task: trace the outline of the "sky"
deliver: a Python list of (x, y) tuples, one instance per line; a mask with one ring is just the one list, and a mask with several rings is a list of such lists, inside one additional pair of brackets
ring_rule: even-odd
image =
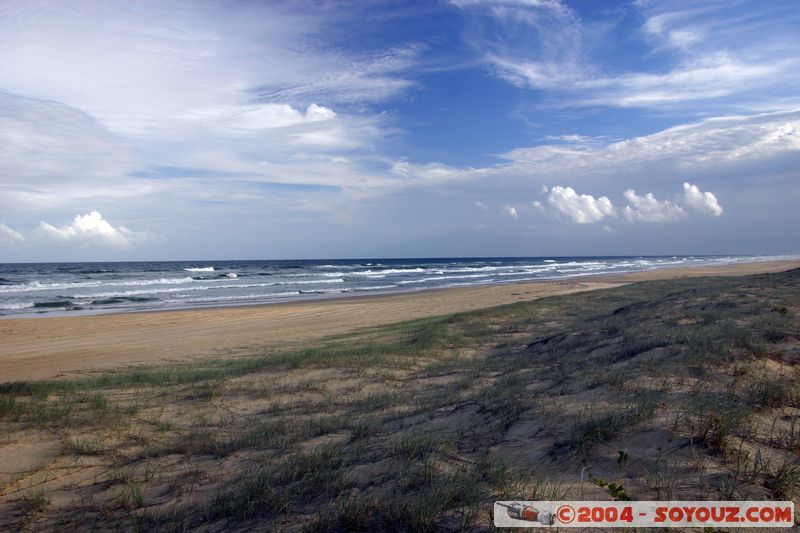
[(560, 1), (556, 0), (342, 1), (0, 1), (0, 262), (133, 260), (721, 254), (800, 254), (800, 12), (795, 1)]

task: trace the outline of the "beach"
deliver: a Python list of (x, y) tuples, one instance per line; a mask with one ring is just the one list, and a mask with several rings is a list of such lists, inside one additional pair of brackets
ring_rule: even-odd
[(0, 530), (94, 529), (99, 531), (230, 530), (334, 531), (383, 530), (491, 531), (493, 501), (544, 500), (794, 500), (800, 495), (797, 416), (800, 407), (798, 323), (799, 261), (783, 261), (584, 277), (565, 280), (436, 290), (258, 306), (0, 320), (2, 342), (0, 401)]
[(76, 377), (86, 373), (144, 364), (153, 364), (232, 355), (278, 344), (304, 341), (402, 321), (468, 311), (550, 296), (612, 287), (638, 281), (704, 276), (725, 276), (777, 272), (800, 267), (800, 259), (685, 268), (669, 268), (624, 274), (584, 276), (559, 280), (426, 290), (385, 295), (342, 297), (309, 301), (249, 306), (203, 308), (185, 310), (108, 314), (92, 316), (29, 318), (11, 318), (0, 320), (0, 382)]

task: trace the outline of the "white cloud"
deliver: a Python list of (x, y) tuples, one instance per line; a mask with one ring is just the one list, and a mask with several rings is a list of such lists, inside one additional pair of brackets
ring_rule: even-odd
[(592, 140), (592, 137), (576, 134), (564, 134), (562, 135), (548, 135), (544, 137), (545, 140), (554, 141), (559, 141), (571, 143), (583, 143)]
[(267, 84), (259, 93), (260, 98), (279, 100), (305, 101), (322, 99), (344, 104), (359, 104), (367, 102), (378, 102), (395, 96), (415, 87), (415, 83), (400, 76), (403, 72), (411, 68), (416, 62), (421, 46), (412, 44), (378, 51), (355, 58), (349, 58), (341, 56), (327, 56), (328, 61), (316, 72), (309, 72), (304, 79), (284, 84)]
[(102, 127), (90, 116), (74, 108), (53, 102), (12, 95), (0, 90), (0, 176), (0, 211), (8, 211), (23, 204), (38, 208), (50, 207), (88, 196), (124, 197), (138, 195), (152, 191), (155, 183), (136, 183), (125, 175), (136, 168), (137, 156), (135, 147)]
[(129, 248), (135, 242), (149, 239), (154, 236), (146, 232), (134, 232), (122, 226), (114, 227), (96, 210), (84, 215), (77, 215), (71, 224), (58, 227), (42, 221), (37, 229), (37, 236), (40, 240), (49, 241), (83, 247)]
[[(575, 223), (595, 223), (618, 214), (611, 201), (605, 195), (597, 198), (591, 195), (580, 195), (571, 187), (554, 186), (547, 195), (547, 203), (554, 212)], [(688, 217), (686, 210), (676, 201), (657, 199), (653, 193), (638, 195), (634, 189), (628, 189), (623, 192), (623, 196), (628, 203), (620, 212), (630, 222), (659, 223), (674, 222)], [(684, 182), (684, 196), (679, 199), (689, 207), (699, 212), (718, 216), (723, 212), (714, 195), (709, 192), (702, 193), (696, 186)], [(533, 201), (532, 205), (536, 208), (548, 211), (540, 201)]]
[(269, 129), (281, 128), (331, 120), (336, 117), (336, 113), (331, 109), (313, 103), (309, 105), (304, 113), (286, 104), (265, 103), (263, 104), (219, 107), (193, 111), (185, 115), (186, 120), (214, 128), (225, 128), (234, 132), (251, 133)]
[(771, 80), (792, 67), (793, 62), (783, 60), (750, 63), (721, 52), (701, 57), (666, 73), (631, 73), (612, 78), (600, 78), (578, 80), (575, 87), (580, 90), (587, 89), (582, 103), (613, 105), (623, 107), (645, 107), (657, 105), (697, 101), (728, 96), (748, 89), (766, 85), (765, 80)]
[[(264, 198), (266, 189), (234, 190), (245, 175), (248, 181), (363, 189), (392, 180), (358, 163), (372, 163), (384, 138), (393, 132), (386, 117), (371, 107), (415, 86), (404, 76), (416, 64), (423, 48), (413, 43), (387, 48), (350, 51), (346, 42), (337, 47), (342, 34), (330, 30), (338, 22), (353, 24), (360, 16), (358, 9), (320, 6), (316, 10), (289, 4), (255, 3), (233, 10), (215, 1), (193, 5), (191, 10), (176, 4), (144, 0), (133, 10), (121, 5), (80, 2), (68, 5), (40, 0), (3, 3), (0, 19), (0, 172), (0, 212), (18, 216), (20, 211), (73, 210), (119, 198), (137, 197), (138, 202), (181, 202)], [(185, 167), (215, 175), (213, 180), (187, 176), (177, 180), (135, 178), (135, 174), (156, 176), (158, 167)], [(355, 162), (332, 171), (329, 162), (333, 158)]]
[(670, 201), (658, 201), (652, 193), (641, 196), (637, 195), (634, 189), (628, 189), (622, 194), (629, 203), (623, 210), (624, 215), (630, 222), (642, 222), (653, 223), (672, 222), (680, 219), (686, 217), (686, 213), (682, 207)]
[(503, 209), (504, 213), (506, 214), (515, 220), (518, 220), (519, 216), (519, 214), (516, 208), (512, 206), (504, 206)]
[(703, 102), (718, 100), (721, 106), (730, 105), (732, 98), (742, 95), (748, 105), (780, 95), (795, 96), (791, 89), (800, 78), (797, 73), (800, 56), (797, 52), (800, 41), (790, 20), (777, 17), (765, 5), (748, 8), (755, 14), (762, 10), (761, 28), (723, 4), (709, 4), (693, 9), (676, 8), (670, 3), (636, 4), (637, 15), (644, 20), (642, 35), (654, 54), (668, 48), (674, 57), (669, 62), (656, 58), (634, 68), (625, 68), (624, 64), (609, 64), (606, 39), (614, 39), (623, 30), (627, 39), (637, 36), (627, 28), (613, 26), (613, 16), (602, 31), (595, 24), (585, 23), (570, 7), (558, 2), (504, 2), (496, 1), (454, 2), (458, 6), (480, 15), (474, 18), (467, 38), (483, 56), (496, 75), (515, 86), (553, 92), (554, 102), (564, 106), (587, 105), (605, 105), (625, 107), (649, 107), (687, 105)]
[(304, 106), (324, 100), (325, 104), (377, 102), (413, 87), (413, 83), (399, 75), (415, 63), (419, 48), (413, 45), (383, 50), (346, 53), (337, 49), (330, 27), (359, 17), (358, 10), (310, 9), (299, 6), (257, 3), (231, 9), (222, 2), (194, 3), (190, 9), (174, 3), (142, 1), (134, 11), (121, 4), (74, 3), (69, 5), (41, 0), (8, 3), (0, 20), (0, 62), (3, 66), (3, 89), (13, 93), (60, 101), (90, 114), (112, 131), (150, 136), (176, 128), (187, 113), (229, 106), (243, 106), (243, 113), (249, 113), (248, 106), (264, 103), (288, 103)]
[(3, 223), (0, 223), (0, 245), (16, 245), (23, 244), (26, 240), (23, 234), (11, 228)]
[(546, 175), (571, 177), (577, 174), (614, 175), (621, 169), (650, 174), (656, 164), (662, 170), (680, 171), (723, 168), (727, 165), (739, 166), (747, 162), (756, 162), (800, 151), (800, 136), (794, 132), (800, 131), (800, 111), (781, 112), (750, 115), (717, 117), (672, 127), (652, 134), (623, 140), (599, 146), (544, 145), (527, 148), (517, 148), (502, 156), (526, 172)]
[[(549, 144), (515, 149), (500, 155), (501, 163), (482, 167), (460, 167), (438, 163), (417, 164), (402, 160), (391, 163), (389, 175), (378, 172), (371, 172), (359, 191), (380, 194), (403, 188), (449, 186), (471, 182), (482, 191), (489, 187), (513, 191), (516, 197), (530, 190), (531, 182), (538, 183), (548, 180), (559, 182), (570, 181), (574, 187), (615, 187), (624, 175), (637, 175), (637, 188), (644, 188), (658, 195), (664, 194), (662, 187), (677, 176), (691, 174), (707, 177), (723, 174), (729, 176), (730, 187), (739, 187), (751, 172), (768, 172), (783, 160), (800, 157), (800, 111), (782, 112), (715, 117), (676, 126), (647, 135), (607, 143)], [(550, 189), (542, 184), (538, 191), (540, 202), (547, 207)], [(670, 202), (686, 208), (682, 199), (669, 198)]]
[(702, 40), (705, 37), (702, 28), (698, 26), (692, 27), (683, 27), (677, 24), (681, 18), (679, 12), (673, 12), (654, 15), (646, 19), (642, 29), (651, 37), (665, 46), (675, 47), (681, 49), (686, 49)]
[(475, 200), (474, 205), (484, 211), (488, 210), (488, 206), (484, 203), (480, 201), (476, 201)]
[(450, 0), (450, 4), (462, 7), (480, 5), (485, 5), (497, 7), (504, 6), (531, 6), (548, 7), (554, 9), (562, 9), (562, 4), (557, 0)]
[(604, 196), (597, 198), (586, 194), (578, 195), (572, 187), (553, 186), (546, 201), (558, 213), (565, 216), (574, 223), (585, 224), (598, 222), (610, 216), (616, 216), (616, 211), (610, 200)]
[(491, 168), (474, 168), (470, 167), (465, 169), (440, 163), (414, 164), (402, 160), (393, 162), (390, 170), (391, 174), (402, 179), (389, 182), (376, 180), (375, 187), (385, 190), (389, 188), (427, 186), (476, 179), (491, 173)]
[(720, 216), (723, 210), (714, 194), (708, 191), (702, 192), (698, 187), (687, 182), (683, 182), (684, 196), (684, 202), (691, 208), (701, 213), (708, 214), (715, 216)]

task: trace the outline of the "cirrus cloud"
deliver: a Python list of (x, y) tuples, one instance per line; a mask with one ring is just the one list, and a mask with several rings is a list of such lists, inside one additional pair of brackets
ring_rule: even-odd
[[(631, 32), (620, 20), (628, 17), (611, 18), (603, 32), (580, 15), (580, 10), (558, 1), (495, 0), (467, 1), (452, 1), (470, 16), (473, 23), (465, 39), (482, 54), (489, 69), (499, 78), (520, 88), (549, 92), (560, 105), (569, 107), (590, 105), (640, 108), (709, 105), (730, 106), (732, 101), (768, 99), (777, 95), (794, 97), (790, 89), (797, 81), (797, 38), (791, 17), (774, 16), (781, 10), (771, 3), (746, 2), (751, 16), (743, 17), (724, 3), (707, 3), (692, 7), (673, 3), (635, 2), (621, 10), (630, 10), (642, 23), (637, 32), (653, 55), (668, 49), (674, 61), (661, 64), (651, 61), (627, 64), (618, 57), (614, 68), (608, 68), (608, 36), (618, 32)], [(760, 20), (761, 29), (752, 20)]]

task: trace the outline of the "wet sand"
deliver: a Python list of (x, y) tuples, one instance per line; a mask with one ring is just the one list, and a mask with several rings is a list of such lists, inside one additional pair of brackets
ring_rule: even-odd
[(408, 293), (354, 297), (241, 307), (226, 307), (69, 317), (17, 318), (0, 320), (0, 382), (62, 378), (138, 364), (150, 364), (240, 353), (258, 346), (311, 339), (345, 332), (358, 328), (477, 309), (549, 296), (612, 287), (638, 281), (709, 275), (742, 275), (783, 271), (800, 267), (800, 259), (706, 267), (676, 268), (626, 274), (591, 276), (555, 281), (540, 281), (488, 286), (440, 289)]

